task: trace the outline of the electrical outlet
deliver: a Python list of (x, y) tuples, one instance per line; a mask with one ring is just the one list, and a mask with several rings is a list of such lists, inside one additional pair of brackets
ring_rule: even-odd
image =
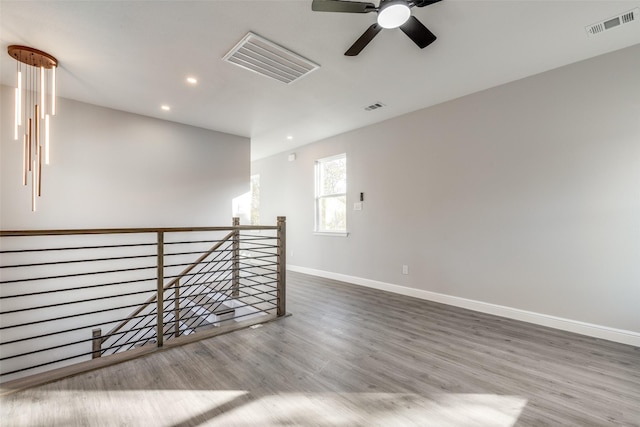
[(404, 275), (408, 275), (409, 273), (409, 269), (408, 265), (403, 265), (402, 268), (402, 274)]
[(290, 256), (293, 257), (294, 255), (294, 251), (292, 251), (294, 250), (290, 251)]

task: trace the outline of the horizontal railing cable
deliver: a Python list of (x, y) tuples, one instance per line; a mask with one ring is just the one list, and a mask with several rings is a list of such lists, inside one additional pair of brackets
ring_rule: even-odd
[(137, 271), (155, 269), (157, 266), (146, 266), (142, 267), (137, 267), (121, 269), (117, 269), (98, 271), (68, 274), (64, 275), (47, 276), (24, 279), (16, 279), (4, 281), (0, 281), (0, 285), (5, 284), (39, 281), (55, 279), (71, 278), (75, 277), (96, 275), (113, 273), (117, 273)]
[[(89, 272), (77, 273), (62, 275), (46, 276), (24, 279), (17, 279), (2, 281), (0, 281), (0, 285), (5, 284), (47, 280), (68, 278), (84, 276), (105, 274), (127, 272), (146, 270), (151, 270), (156, 268), (156, 266), (145, 266), (143, 267), (136, 267), (120, 269), (104, 270)], [(177, 264), (173, 264), (165, 265), (165, 268), (189, 266), (191, 263), (181, 263)]]
[(232, 227), (47, 230), (0, 230), (1, 247), (0, 254), (0, 349), (0, 382), (8, 381), (25, 375), (98, 357), (106, 357), (146, 345), (160, 346), (167, 340), (208, 331), (208, 336), (223, 325), (243, 325), (256, 323), (284, 314), (284, 267), (281, 262), (284, 252), (284, 218), (279, 217), (277, 226), (241, 226), (235, 219)]
[[(104, 324), (100, 322), (98, 323), (87, 324), (80, 326), (76, 327), (43, 334), (25, 337), (17, 339), (5, 341), (0, 344), (0, 345), (7, 345), (30, 340), (36, 339), (73, 332), (98, 327)], [(140, 317), (148, 317), (148, 315), (143, 315)], [(126, 332), (121, 333), (127, 333)]]
[(155, 279), (155, 277), (150, 277), (148, 278), (136, 279), (124, 281), (106, 283), (100, 284), (79, 286), (71, 288), (64, 288), (48, 290), (9, 295), (4, 295), (0, 296), (0, 300), (5, 299), (21, 297), (42, 295), (46, 294), (66, 292), (105, 287), (147, 282)]
[(99, 250), (115, 248), (136, 247), (155, 247), (157, 243), (132, 243), (130, 244), (104, 245), (96, 246), (84, 246), (62, 247), (42, 248), (28, 249), (4, 250), (0, 250), (0, 254), (32, 253), (43, 252), (65, 251), (80, 250), (101, 249)]
[(61, 260), (46, 262), (26, 264), (10, 265), (0, 267), (1, 268), (15, 268), (43, 266), (57, 265), (72, 264), (85, 263), (96, 262), (113, 261), (126, 260), (146, 258), (154, 258), (157, 256), (154, 254), (150, 254), (146, 255), (129, 256), (115, 257), (108, 257), (88, 259), (68, 260)]
[(139, 306), (139, 304), (128, 304), (130, 305), (125, 305), (86, 312), (79, 313), (56, 317), (39, 320), (36, 321), (26, 322), (8, 326), (0, 326), (0, 330), (5, 330), (11, 328), (15, 328), (57, 321), (62, 320), (75, 318), (88, 315), (108, 312), (125, 308), (130, 308)]
[(3, 315), (28, 311), (32, 311), (68, 305), (78, 304), (115, 298), (119, 298), (134, 295), (147, 294), (151, 291), (147, 290), (144, 290), (142, 291), (130, 292), (114, 295), (110, 295), (99, 297), (89, 298), (63, 302), (54, 304), (50, 304), (37, 306), (33, 306), (20, 309), (8, 310), (4, 311), (0, 311), (0, 315)]

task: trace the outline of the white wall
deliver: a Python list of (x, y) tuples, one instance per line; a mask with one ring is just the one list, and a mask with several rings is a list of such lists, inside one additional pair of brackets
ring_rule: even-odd
[(30, 188), (22, 186), (21, 168), (22, 144), (13, 140), (13, 88), (2, 86), (0, 174), (1, 179), (0, 226), (4, 229), (80, 228), (231, 225), (231, 200), (249, 189), (250, 141), (245, 138), (95, 106), (64, 99), (58, 99), (58, 114), (51, 123), (52, 146), (50, 166), (43, 166), (42, 197), (38, 199), (38, 211), (31, 213)]
[[(288, 215), (288, 262), (294, 266), (403, 286), (413, 289), (628, 331), (640, 342), (640, 186), (640, 44), (636, 46), (527, 78), (299, 148), (296, 162), (288, 162), (286, 153), (253, 162), (252, 172), (261, 175), (261, 217)], [(363, 211), (348, 211), (349, 238), (313, 236), (313, 160), (346, 151), (348, 159), (348, 206), (352, 206), (362, 191), (365, 195)], [(408, 264), (410, 275), (401, 275), (401, 265)]]

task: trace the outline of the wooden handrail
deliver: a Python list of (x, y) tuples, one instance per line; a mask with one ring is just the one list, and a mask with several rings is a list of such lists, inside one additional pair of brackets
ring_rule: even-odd
[[(51, 322), (46, 333), (35, 332), (16, 336), (13, 340), (0, 340), (3, 346), (51, 336), (62, 336), (53, 346), (32, 351), (32, 347), (19, 344), (10, 356), (3, 358), (2, 377), (20, 375), (25, 371), (79, 358), (100, 359), (130, 350), (137, 354), (143, 349), (163, 347), (163, 338), (173, 343), (184, 335), (211, 336), (210, 330), (227, 331), (268, 320), (269, 316), (286, 315), (285, 290), (286, 270), (278, 265), (286, 266), (285, 226), (284, 219), (279, 217), (277, 225), (241, 226), (235, 217), (231, 226), (168, 228), (107, 228), (55, 230), (47, 229), (0, 229), (0, 269), (4, 272), (0, 285), (25, 282), (24, 290), (12, 285), (11, 298), (30, 298), (35, 295), (47, 296), (56, 292), (55, 303), (37, 307), (20, 302), (1, 312), (0, 316), (16, 312), (28, 313), (35, 309), (46, 308), (46, 313), (18, 324), (2, 325), (6, 329)], [(59, 334), (81, 330), (87, 334), (84, 348), (76, 348), (79, 343)], [(225, 300), (227, 312), (221, 314), (218, 304)], [(23, 356), (38, 353), (34, 363)], [(85, 279), (66, 283), (70, 277)], [(75, 291), (90, 289), (79, 296)], [(72, 324), (65, 319), (79, 319)], [(4, 364), (4, 359), (12, 359), (11, 363)], [(48, 266), (40, 270), (32, 267)]]
[(95, 229), (73, 229), (51, 230), (0, 230), (0, 237), (59, 235), (105, 234), (117, 234), (154, 233), (161, 232), (165, 233), (184, 232), (192, 232), (219, 231), (236, 230), (240, 231), (247, 230), (275, 230), (278, 226), (256, 225), (239, 225), (237, 226), (205, 227), (185, 227), (163, 228), (117, 228)]
[[(176, 277), (162, 288), (166, 290), (176, 285), (180, 280), (205, 259), (222, 246), (222, 244), (226, 242), (234, 236), (236, 231), (234, 230), (227, 234), (224, 238), (202, 255), (193, 263), (187, 267)], [(151, 304), (157, 300), (157, 293), (148, 299), (139, 307), (117, 325), (110, 331), (102, 337), (101, 343), (104, 343), (106, 340), (119, 331), (130, 321)]]

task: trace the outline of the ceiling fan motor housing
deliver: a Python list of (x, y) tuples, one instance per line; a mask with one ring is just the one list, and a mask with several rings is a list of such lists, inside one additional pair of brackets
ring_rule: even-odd
[(407, 21), (411, 15), (409, 4), (404, 0), (389, 0), (387, 1), (382, 1), (379, 8), (377, 20), (378, 24), (384, 28), (390, 29), (399, 27)]

